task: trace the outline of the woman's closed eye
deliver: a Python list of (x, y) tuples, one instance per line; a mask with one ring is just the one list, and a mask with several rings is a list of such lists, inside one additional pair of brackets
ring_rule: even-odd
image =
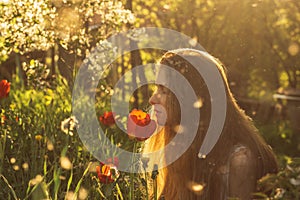
[(165, 87), (161, 85), (157, 85), (157, 93), (162, 94), (168, 94), (168, 90), (169, 92), (168, 88)]

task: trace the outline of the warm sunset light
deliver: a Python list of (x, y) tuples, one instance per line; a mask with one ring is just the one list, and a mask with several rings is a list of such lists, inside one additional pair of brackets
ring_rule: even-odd
[(73, 0), (0, 0), (0, 199), (76, 199), (80, 200), (95, 199), (145, 200), (236, 199), (299, 199), (300, 189), (300, 18), (300, 0)]

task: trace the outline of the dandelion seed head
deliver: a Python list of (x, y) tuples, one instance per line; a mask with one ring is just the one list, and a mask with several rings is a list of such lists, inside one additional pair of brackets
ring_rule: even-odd
[(62, 168), (68, 170), (72, 169), (72, 167), (73, 167), (71, 162), (68, 157), (62, 156), (64, 157), (60, 157), (60, 163)]
[(16, 158), (12, 157), (10, 160), (11, 165), (12, 164), (16, 163)]
[(47, 148), (49, 151), (53, 151), (54, 150), (54, 146), (52, 142), (48, 140), (47, 143)]
[(20, 169), (19, 165), (13, 165), (13, 169), (16, 171), (18, 171)]
[(87, 199), (88, 195), (88, 192), (85, 188), (81, 187), (79, 191), (78, 196), (79, 200), (83, 200)]
[(42, 176), (38, 174), (38, 176), (37, 174), (35, 178), (30, 180), (30, 185), (33, 186), (42, 182), (43, 181), (43, 177)]
[(72, 191), (70, 191), (66, 194), (65, 199), (67, 200), (71, 200), (76, 199), (75, 193)]
[(27, 171), (29, 167), (28, 162), (27, 164), (26, 162), (22, 164), (22, 168), (26, 171)]

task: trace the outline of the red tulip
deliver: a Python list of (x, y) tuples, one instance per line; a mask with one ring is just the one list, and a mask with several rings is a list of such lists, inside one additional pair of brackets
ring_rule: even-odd
[(151, 120), (149, 114), (146, 113), (140, 110), (134, 109), (129, 115), (127, 125), (127, 134), (128, 134), (130, 138), (135, 138), (140, 141), (146, 140), (147, 139), (152, 136), (156, 128), (156, 124), (154, 120)]
[(103, 115), (99, 118), (101, 123), (107, 126), (111, 126), (115, 124), (115, 122), (114, 113), (110, 111), (108, 112), (109, 111), (105, 111)]
[(6, 80), (1, 80), (0, 85), (0, 99), (5, 98), (8, 96), (10, 89), (10, 83)]
[(106, 184), (111, 183), (115, 181), (119, 175), (119, 173), (117, 169), (114, 165), (111, 164), (107, 165), (103, 163), (100, 163), (100, 166), (96, 166), (96, 171), (100, 182)]

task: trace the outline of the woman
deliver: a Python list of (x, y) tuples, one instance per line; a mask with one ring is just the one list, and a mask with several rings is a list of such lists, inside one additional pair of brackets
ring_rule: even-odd
[[(159, 134), (152, 136), (145, 145), (144, 152), (153, 152), (164, 147), (171, 142), (174, 137), (179, 133), (186, 136), (190, 134), (189, 124), (185, 124), (181, 125), (182, 130), (178, 132), (178, 125), (182, 123), (181, 108), (190, 111), (196, 109), (200, 114), (200, 119), (196, 134), (191, 144), (185, 152), (176, 160), (159, 171), (158, 180), (158, 195), (168, 200), (181, 199), (202, 199), (215, 200), (232, 198), (243, 199), (251, 199), (253, 194), (256, 190), (256, 184), (257, 180), (268, 173), (275, 173), (277, 170), (277, 163), (274, 155), (271, 149), (264, 141), (251, 121), (238, 106), (229, 88), (226, 76), (222, 65), (219, 61), (208, 54), (200, 51), (189, 49), (180, 49), (168, 52), (162, 57), (160, 64), (170, 67), (177, 72), (187, 80), (194, 91), (196, 96), (201, 101), (196, 105), (180, 105), (180, 102), (187, 97), (186, 91), (182, 84), (178, 85), (176, 78), (172, 78), (170, 73), (164, 75), (161, 69), (158, 74), (159, 79), (166, 79), (164, 86), (159, 84), (157, 90), (150, 99), (149, 102), (153, 105), (158, 123), (163, 126)], [(210, 94), (207, 86), (203, 78), (198, 72), (203, 65), (208, 63), (217, 68), (223, 80), (226, 97), (226, 116), (223, 128), (219, 138), (213, 148), (205, 157), (199, 158), (198, 153), (205, 137), (210, 123), (212, 106)], [(164, 154), (166, 161), (174, 156), (170, 151)], [(179, 88), (176, 96), (169, 88)], [(194, 60), (193, 65), (187, 60)], [(183, 145), (178, 142), (173, 146)]]

